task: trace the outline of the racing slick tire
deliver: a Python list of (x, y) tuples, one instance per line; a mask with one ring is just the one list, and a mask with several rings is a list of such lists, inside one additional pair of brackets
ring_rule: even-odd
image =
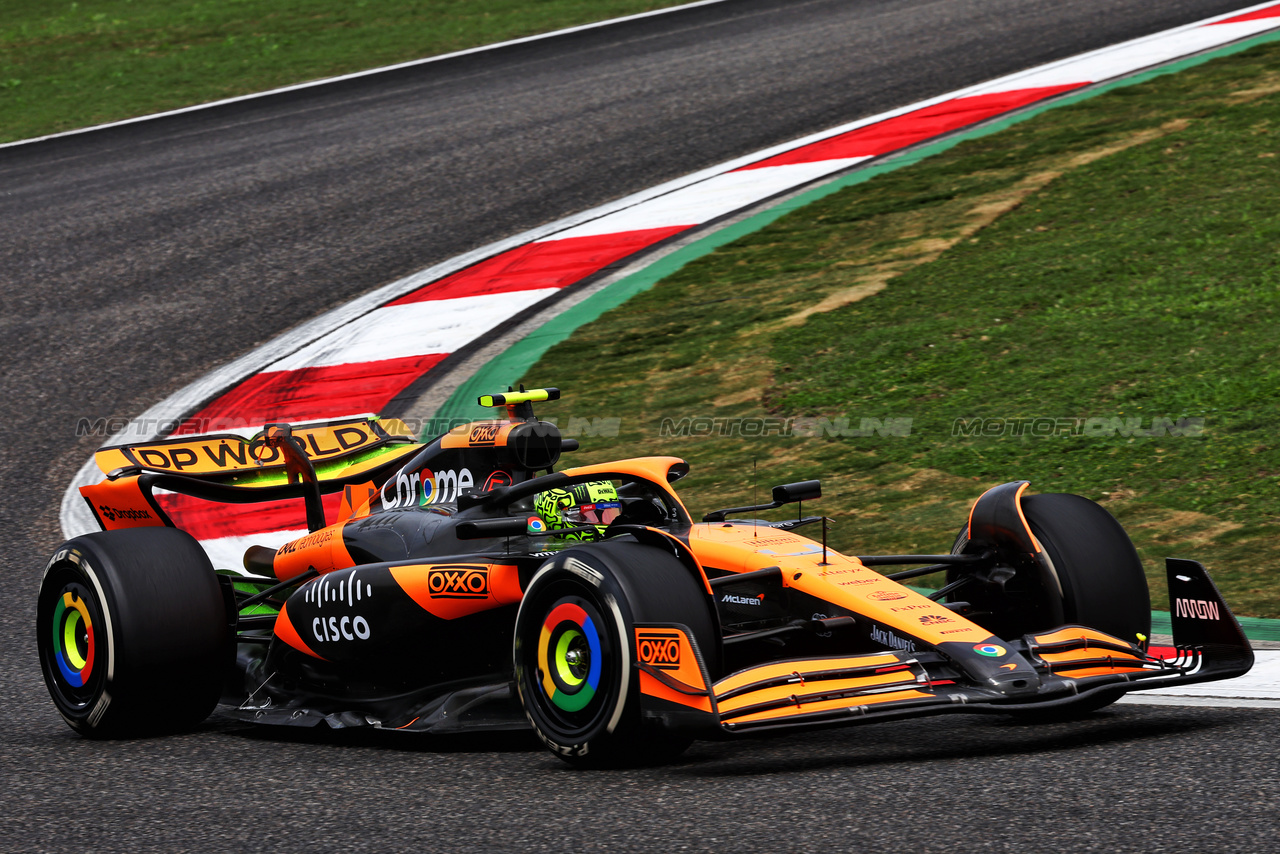
[[(1025, 498), (1023, 507), (1029, 527), (1049, 556), (1062, 589), (1063, 612), (1067, 622), (1097, 629), (1129, 642), (1149, 637), (1151, 621), (1149, 590), (1141, 561), (1132, 542), (1120, 524), (1106, 509), (1086, 498), (1071, 494), (1040, 494)], [(1100, 691), (1068, 705), (1049, 716), (1057, 718), (1079, 717), (1110, 705), (1123, 696), (1124, 690)]]
[[(999, 636), (1012, 639), (1027, 633), (1054, 628), (1056, 623), (1077, 624), (1097, 629), (1131, 642), (1150, 633), (1150, 599), (1142, 563), (1124, 528), (1106, 509), (1084, 497), (1071, 494), (1040, 494), (1022, 498), (1022, 507), (1029, 527), (1044, 549), (1052, 565), (1056, 584), (1039, 579), (1016, 579), (1006, 587), (1014, 593), (1004, 596), (981, 596), (970, 590), (958, 591), (952, 599), (970, 599), (975, 608), (990, 615), (976, 620)], [(951, 553), (962, 554), (967, 546), (966, 528), (962, 527)], [(948, 582), (960, 577), (955, 570), (949, 572)], [(1060, 619), (1049, 620), (1049, 613), (1062, 614)]]
[[(995, 596), (971, 603), (991, 613), (991, 618), (975, 620), (997, 634), (1008, 639), (1054, 627), (1042, 623), (1044, 614), (1061, 612), (1063, 623), (1091, 627), (1132, 643), (1150, 635), (1151, 613), (1148, 587), (1140, 558), (1123, 527), (1105, 508), (1077, 494), (1053, 493), (1028, 496), (1020, 502), (1028, 525), (1052, 564), (1056, 585), (1036, 579), (1030, 590), (1015, 588), (1003, 603)], [(1112, 704), (1124, 694), (1123, 690), (1098, 692), (1049, 714), (1055, 718), (1075, 717)], [(963, 528), (952, 553), (961, 553), (966, 543)]]
[(1151, 613), (1148, 586), (1141, 561), (1132, 542), (1118, 521), (1103, 507), (1084, 497), (1070, 494), (1039, 494), (1024, 499), (1023, 504), (1029, 527), (1049, 555), (1062, 588), (1063, 611), (1067, 622), (1091, 627), (1131, 642), (1150, 635)]
[(688, 567), (670, 553), (649, 545), (621, 540), (610, 540), (565, 550), (545, 562), (527, 587), (516, 618), (514, 648), (516, 682), (522, 707), (540, 739), (561, 759), (577, 767), (618, 767), (661, 764), (676, 759), (694, 739), (691, 733), (669, 730), (641, 719), (639, 679), (633, 627), (637, 622), (679, 623), (689, 628), (712, 675), (718, 665), (718, 629), (710, 599)]
[(206, 718), (216, 706), (229, 657), (231, 632), (226, 602), (207, 555), (193, 537), (178, 529), (149, 527), (86, 534), (64, 543), (47, 564), (42, 578), (37, 608), (37, 647), (45, 682), (60, 714), (79, 734), (96, 738), (145, 736), (188, 729)]

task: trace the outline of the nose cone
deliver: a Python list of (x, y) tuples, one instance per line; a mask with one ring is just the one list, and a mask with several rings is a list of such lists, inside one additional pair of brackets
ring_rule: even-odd
[(1026, 658), (1001, 639), (992, 637), (976, 645), (962, 642), (941, 644), (938, 649), (955, 663), (978, 684), (1010, 697), (1037, 694), (1041, 685), (1040, 676)]

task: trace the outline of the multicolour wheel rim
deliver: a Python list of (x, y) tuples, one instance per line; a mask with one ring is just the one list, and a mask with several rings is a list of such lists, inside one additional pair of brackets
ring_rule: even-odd
[(51, 627), (53, 656), (62, 678), (73, 688), (82, 688), (87, 684), (93, 672), (95, 656), (95, 630), (89, 607), (77, 585), (70, 585), (63, 590), (55, 601)]
[(539, 638), (537, 655), (542, 688), (553, 705), (562, 711), (571, 713), (583, 710), (596, 695), (601, 676), (603, 649), (596, 620), (580, 605), (569, 601), (562, 601), (551, 609), (543, 623)]

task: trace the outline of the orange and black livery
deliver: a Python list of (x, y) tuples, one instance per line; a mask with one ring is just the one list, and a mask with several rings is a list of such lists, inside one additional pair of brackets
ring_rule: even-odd
[[(400, 423), (371, 418), (312, 424), (271, 424), (255, 435), (186, 436), (99, 451), (104, 480), (81, 490), (104, 530), (67, 541), (47, 563), (38, 600), (38, 648), (44, 675), (57, 709), (74, 729), (89, 736), (170, 732), (217, 714), (262, 725), (360, 727), (431, 733), (532, 728), (549, 749), (574, 765), (611, 765), (672, 759), (693, 740), (954, 713), (1083, 715), (1134, 691), (1238, 676), (1253, 665), (1251, 647), (1201, 564), (1167, 561), (1176, 657), (1149, 654), (1150, 604), (1141, 561), (1121, 525), (1103, 507), (1074, 494), (1029, 494), (1025, 480), (996, 485), (976, 498), (951, 548), (936, 554), (848, 556), (827, 547), (824, 518), (796, 512), (822, 497), (820, 480), (777, 485), (766, 504), (710, 511), (696, 520), (674, 489), (690, 466), (676, 457), (647, 457), (563, 468), (560, 457), (578, 446), (533, 412), (533, 404), (558, 399), (555, 388), (485, 395), (499, 414), (420, 443)], [(251, 505), (288, 499), (298, 504), (308, 532), (286, 543), (250, 545), (241, 567), (216, 567), (166, 507), (172, 492), (210, 502)], [(931, 589), (907, 585), (927, 575), (939, 579)]]

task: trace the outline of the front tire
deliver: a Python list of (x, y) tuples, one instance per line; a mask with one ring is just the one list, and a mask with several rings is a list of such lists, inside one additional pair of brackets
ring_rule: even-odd
[(667, 730), (641, 719), (639, 680), (633, 628), (637, 622), (681, 623), (690, 629), (709, 666), (715, 667), (717, 631), (710, 603), (689, 569), (670, 553), (639, 543), (613, 540), (567, 550), (545, 562), (528, 586), (516, 619), (514, 659), (517, 686), (524, 711), (540, 739), (559, 757), (577, 767), (609, 767), (662, 763), (675, 759), (692, 742), (692, 734)]
[[(1151, 613), (1149, 591), (1141, 560), (1123, 527), (1105, 508), (1081, 496), (1070, 494), (1042, 494), (1025, 498), (1023, 505), (1029, 527), (1049, 556), (1062, 589), (1063, 612), (1067, 622), (1097, 629), (1132, 643), (1150, 637)], [(1078, 717), (1111, 705), (1124, 695), (1124, 690), (1102, 691), (1063, 708), (1056, 718)]]
[(85, 736), (99, 738), (156, 734), (190, 728), (210, 715), (218, 699), (230, 649), (230, 625), (225, 600), (205, 552), (189, 534), (172, 528), (140, 528), (88, 534), (71, 540), (59, 548), (44, 570), (37, 606), (37, 648), (46, 685), (60, 714), (73, 729)]
[[(1104, 508), (1087, 498), (1071, 494), (1040, 494), (1023, 498), (1021, 504), (1028, 525), (1043, 549), (1052, 570), (1044, 573), (1025, 566), (1000, 589), (969, 586), (952, 595), (952, 600), (968, 600), (981, 615), (974, 620), (998, 636), (1012, 640), (1026, 634), (1048, 630), (1066, 623), (1094, 628), (1131, 642), (1150, 633), (1150, 599), (1141, 560), (1121, 524)], [(977, 550), (967, 541), (966, 528), (962, 528), (951, 551), (954, 555)], [(960, 571), (950, 570), (947, 582), (960, 578)]]
[[(1021, 504), (1028, 526), (1043, 550), (1053, 570), (1048, 573), (1020, 571), (1000, 593), (957, 593), (957, 598), (969, 598), (976, 609), (988, 614), (974, 621), (1007, 640), (1054, 628), (1059, 624), (1079, 625), (1099, 630), (1131, 643), (1150, 635), (1151, 615), (1149, 593), (1141, 561), (1123, 526), (1104, 508), (1087, 498), (1071, 494), (1040, 494), (1023, 498)], [(1114, 703), (1125, 691), (1102, 691), (1043, 716), (1054, 720), (1075, 718)], [(961, 554), (968, 545), (963, 528), (952, 551)]]
[(1064, 616), (1067, 622), (1094, 628), (1130, 642), (1150, 635), (1151, 612), (1148, 586), (1141, 561), (1133, 544), (1121, 525), (1105, 508), (1081, 496), (1069, 494), (1040, 494), (1023, 499), (1023, 508), (1030, 528), (1049, 556), (1060, 584)]

